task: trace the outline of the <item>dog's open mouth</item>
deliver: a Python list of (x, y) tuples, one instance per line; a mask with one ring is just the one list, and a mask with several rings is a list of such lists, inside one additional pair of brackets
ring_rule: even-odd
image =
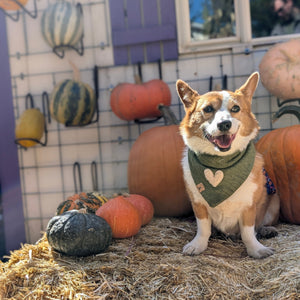
[(208, 140), (216, 146), (220, 151), (224, 152), (230, 150), (231, 146), (232, 143), (235, 138), (236, 134), (227, 134), (216, 136), (212, 136), (208, 134), (206, 136)]

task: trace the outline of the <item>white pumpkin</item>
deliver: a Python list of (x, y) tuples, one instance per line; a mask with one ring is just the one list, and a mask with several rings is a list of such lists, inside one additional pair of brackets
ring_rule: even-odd
[(293, 39), (286, 42), (277, 44), (269, 49), (263, 57), (259, 66), (259, 70), (261, 77), (261, 81), (265, 88), (273, 95), (284, 100), (289, 99), (300, 98), (300, 39)]

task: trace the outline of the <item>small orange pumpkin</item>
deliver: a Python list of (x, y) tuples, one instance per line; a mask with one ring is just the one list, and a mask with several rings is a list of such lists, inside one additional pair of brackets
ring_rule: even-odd
[(172, 217), (188, 215), (192, 213), (191, 203), (186, 192), (183, 177), (183, 172), (181, 166), (184, 144), (183, 140), (179, 133), (179, 127), (176, 125), (169, 125), (167, 126), (155, 127), (145, 131), (140, 135), (131, 148), (128, 164), (128, 185), (130, 193), (142, 195), (150, 199), (153, 204), (155, 216), (161, 216)]
[(274, 130), (265, 135), (257, 142), (256, 147), (258, 151), (264, 156), (265, 164), (265, 168), (274, 183), (280, 198), (280, 214), (282, 220), (295, 224), (300, 224), (300, 180), (299, 182), (300, 174), (300, 124), (288, 127)]
[(141, 227), (142, 223), (142, 219), (139, 212), (135, 206), (128, 201), (122, 196), (118, 196), (110, 200), (100, 207), (98, 209), (96, 212), (96, 215), (101, 217), (106, 220), (106, 221), (110, 226), (112, 230), (112, 234), (113, 238), (125, 238), (130, 237), (136, 235), (139, 231)]
[(129, 121), (132, 120), (159, 117), (161, 113), (158, 107), (161, 104), (168, 106), (171, 104), (171, 94), (168, 86), (163, 80), (155, 79), (148, 82), (139, 84), (123, 83), (118, 85), (112, 90), (110, 100), (111, 109), (120, 119)]
[(136, 207), (140, 214), (142, 219), (142, 226), (143, 226), (149, 223), (153, 217), (154, 213), (154, 208), (152, 202), (147, 198), (141, 195), (133, 194), (129, 194), (123, 197), (128, 201)]
[[(21, 8), (15, 1), (9, 0), (1, 0), (0, 3), (0, 8), (4, 9), (5, 10), (19, 10)], [(18, 0), (19, 3), (24, 6), (27, 4), (28, 0)]]

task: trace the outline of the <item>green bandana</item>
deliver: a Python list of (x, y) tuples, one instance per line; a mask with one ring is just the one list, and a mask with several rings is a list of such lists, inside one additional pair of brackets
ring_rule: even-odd
[(253, 167), (256, 153), (254, 144), (250, 143), (244, 151), (240, 152), (239, 151), (229, 156), (221, 156), (205, 154), (197, 154), (189, 149), (188, 154), (188, 159), (189, 165), (193, 179), (198, 189), (201, 194), (211, 207), (215, 207), (229, 197), (239, 188), (249, 175)]

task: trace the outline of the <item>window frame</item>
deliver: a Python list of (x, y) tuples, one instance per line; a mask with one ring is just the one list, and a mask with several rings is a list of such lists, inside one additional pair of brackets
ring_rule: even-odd
[(236, 37), (218, 38), (209, 40), (193, 41), (191, 39), (190, 17), (189, 8), (189, 0), (175, 0), (176, 8), (177, 28), (178, 48), (179, 54), (185, 54), (199, 52), (204, 52), (222, 50), (231, 50), (244, 48), (250, 50), (254, 47), (270, 45), (280, 41), (285, 41), (294, 38), (299, 38), (300, 34), (290, 34), (286, 35), (252, 38), (250, 3), (250, 0), (234, 0), (236, 19)]

